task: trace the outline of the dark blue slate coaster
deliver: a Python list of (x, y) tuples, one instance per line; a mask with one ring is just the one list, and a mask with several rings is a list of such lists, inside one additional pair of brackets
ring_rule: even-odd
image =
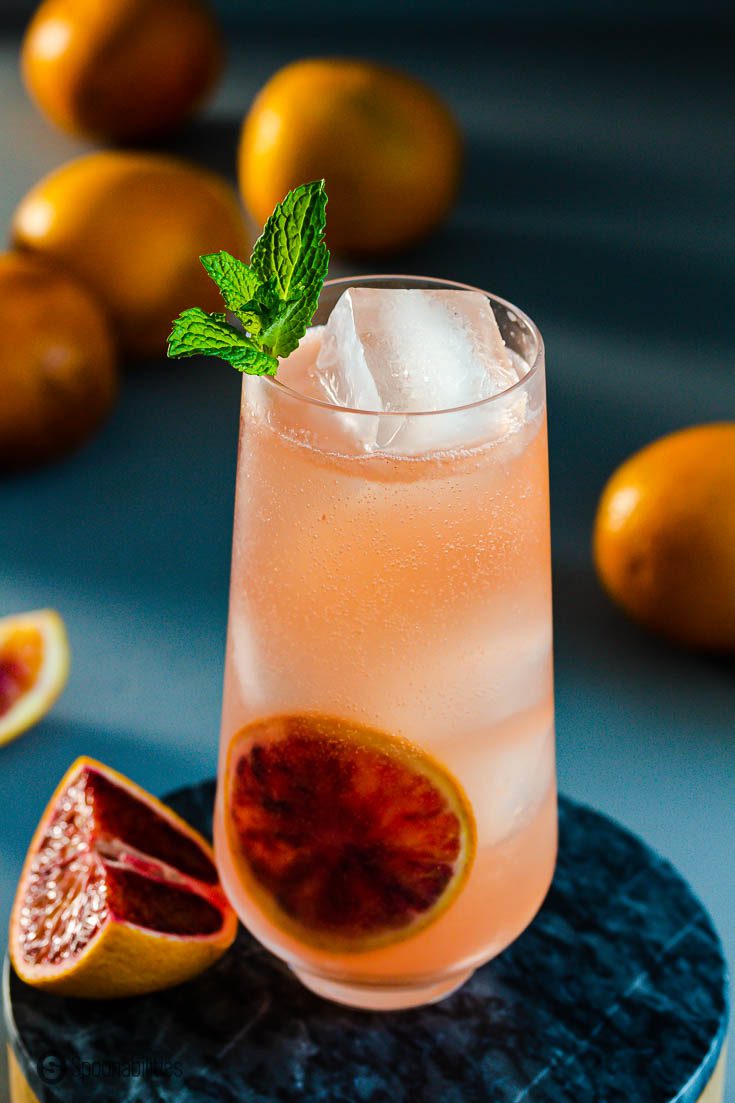
[[(694, 1103), (708, 1083), (722, 1048), (727, 1022), (726, 969), (719, 941), (706, 912), (674, 869), (627, 831), (594, 811), (562, 798), (560, 805), (560, 854), (553, 886), (535, 923), (500, 958), (480, 969), (461, 990), (437, 1006), (388, 1014), (353, 1011), (315, 998), (243, 930), (227, 957), (201, 978), (165, 993), (117, 1002), (71, 1001), (37, 993), (8, 971), (6, 998), (12, 1043), (20, 1065), (42, 1103), (209, 1103), (602, 1103)], [(213, 782), (176, 793), (169, 803), (201, 830), (211, 831)]]

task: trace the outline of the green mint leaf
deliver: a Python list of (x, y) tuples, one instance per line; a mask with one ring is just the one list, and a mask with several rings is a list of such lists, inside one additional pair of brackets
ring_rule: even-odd
[(225, 251), (201, 256), (201, 263), (220, 290), (226, 307), (241, 322), (242, 330), (230, 324), (225, 314), (209, 314), (198, 308), (187, 309), (174, 321), (168, 344), (168, 356), (175, 357), (201, 355), (218, 356), (228, 361), (239, 370), (252, 374), (276, 375), (279, 357), (285, 357), (296, 348), (313, 318), (329, 263), (329, 253), (324, 241), (326, 197), (323, 180), (303, 185), (290, 192), (275, 209), (254, 246), (249, 266)]
[(302, 185), (289, 193), (274, 209), (253, 249), (251, 267), (262, 284), (272, 279), (279, 298), (289, 300), (297, 295), (318, 296), (326, 272), (329, 256), (324, 240), (327, 198), (323, 180)]
[(234, 327), (228, 324), (224, 314), (209, 314), (197, 307), (193, 307), (184, 311), (174, 320), (168, 340), (168, 352), (170, 357), (181, 357), (199, 355), (218, 355), (220, 350), (248, 341), (244, 335)]
[(238, 313), (242, 306), (252, 298), (257, 289), (259, 281), (252, 269), (226, 251), (222, 251), (200, 257), (200, 261), (210, 277), (216, 283), (229, 310)]
[(185, 311), (175, 319), (168, 341), (168, 355), (175, 358), (199, 355), (220, 357), (228, 361), (239, 370), (254, 374), (275, 374), (278, 364), (277, 359), (261, 350), (242, 332), (227, 322), (224, 314), (208, 314), (196, 306)]
[(253, 296), (237, 311), (237, 315), (247, 333), (259, 343), (266, 344), (263, 340), (263, 331), (268, 330), (283, 308), (283, 304), (275, 288), (275, 283), (272, 279), (265, 283), (258, 285)]
[(280, 312), (267, 328), (261, 332), (260, 339), (277, 357), (285, 357), (297, 348), (310, 323), (318, 304), (318, 295), (315, 301), (312, 297), (297, 298), (283, 304)]
[(278, 368), (278, 359), (264, 351), (258, 349), (241, 346), (230, 350), (227, 354), (223, 353), (218, 354), (228, 361), (231, 365), (241, 372), (253, 375), (264, 375), (275, 376)]

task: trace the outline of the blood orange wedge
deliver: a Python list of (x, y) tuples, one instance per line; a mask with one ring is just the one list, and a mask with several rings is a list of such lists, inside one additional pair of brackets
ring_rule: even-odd
[(29, 984), (65, 995), (101, 998), (132, 995), (164, 988), (193, 977), (220, 957), (236, 937), (236, 919), (220, 887), (211, 849), (202, 837), (164, 805), (122, 775), (91, 759), (81, 757), (70, 767), (53, 796), (33, 838), (17, 890), (10, 926), (10, 955), (17, 974)]
[(245, 886), (275, 923), (308, 942), (328, 949), (358, 951), (406, 938), (434, 920), (454, 901), (466, 878), (474, 856), (476, 833), (472, 808), (457, 781), (437, 762), (410, 742), (369, 728), (321, 716), (289, 716), (265, 720), (244, 728), (235, 737), (230, 748), (226, 782), (230, 844)]
[(69, 649), (63, 621), (56, 611), (46, 609), (0, 618), (0, 744), (7, 742), (28, 729), (46, 713), (65, 686), (69, 669)]

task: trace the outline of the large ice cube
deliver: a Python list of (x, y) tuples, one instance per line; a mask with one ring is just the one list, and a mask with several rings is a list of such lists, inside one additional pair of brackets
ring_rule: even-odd
[[(370, 436), (365, 446), (412, 452), (434, 445), (440, 447), (462, 442), (462, 433), (470, 429), (467, 417), (403, 418), (395, 414), (454, 409), (493, 396), (519, 380), (519, 373), (507, 353), (491, 305), (484, 295), (474, 291), (356, 288), (345, 291), (333, 310), (323, 334), (315, 371), (327, 397), (336, 405), (391, 414), (378, 419), (353, 418), (356, 431)], [(456, 440), (447, 440), (447, 429)]]
[(517, 381), (518, 376), (509, 359), (490, 304), (485, 296), (475, 291), (357, 288), (346, 291), (335, 306), (324, 332), (316, 369), (335, 403), (359, 409), (404, 412), (450, 409), (492, 396)]

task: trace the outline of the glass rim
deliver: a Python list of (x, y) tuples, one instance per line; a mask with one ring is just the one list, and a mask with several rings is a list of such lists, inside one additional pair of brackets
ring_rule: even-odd
[(536, 344), (534, 357), (529, 369), (516, 383), (494, 394), (467, 404), (439, 409), (408, 411), (392, 411), (369, 410), (343, 406), (304, 394), (285, 384), (275, 376), (259, 376), (270, 386), (292, 398), (337, 413), (370, 417), (399, 418), (429, 417), (473, 410), (486, 406), (519, 391), (535, 378), (544, 354), (544, 342), (538, 327), (525, 312), (506, 299), (477, 287), (452, 280), (436, 277), (403, 275), (393, 273), (338, 277), (325, 281), (324, 289), (342, 286), (346, 288), (374, 281), (396, 282), (401, 281), (416, 284), (440, 284), (449, 289), (478, 292), (491, 301), (500, 305), (517, 316), (533, 335)]

